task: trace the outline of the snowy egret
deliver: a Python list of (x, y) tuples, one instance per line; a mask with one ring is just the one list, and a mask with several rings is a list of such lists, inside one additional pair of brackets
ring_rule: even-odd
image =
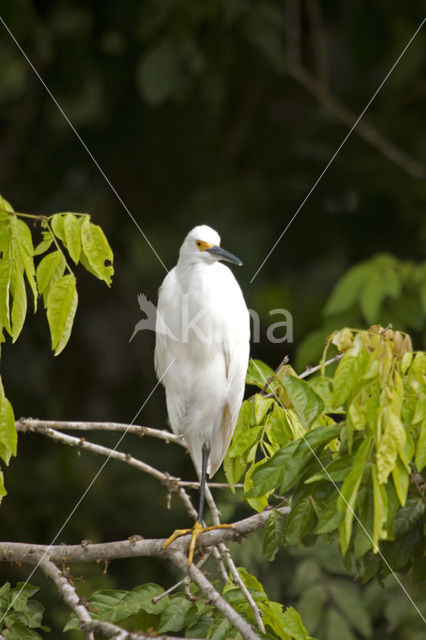
[(173, 432), (183, 437), (200, 478), (200, 497), (198, 517), (192, 530), (176, 530), (164, 545), (168, 546), (179, 536), (192, 532), (187, 562), (191, 564), (198, 535), (202, 532), (217, 527), (204, 527), (203, 521), (206, 472), (211, 478), (220, 466), (226, 454), (236, 423), (243, 396), (249, 353), (249, 314), (240, 288), (230, 269), (218, 261), (223, 260), (242, 266), (242, 261), (221, 247), (219, 233), (205, 225), (200, 225), (191, 230), (182, 244), (177, 264), (168, 274), (160, 287), (157, 313), (155, 359), (157, 375), (164, 385), (169, 419)]

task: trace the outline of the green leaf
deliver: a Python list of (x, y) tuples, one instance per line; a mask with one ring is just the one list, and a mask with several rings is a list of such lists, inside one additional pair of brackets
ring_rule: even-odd
[(16, 456), (17, 448), (17, 434), (15, 426), (15, 420), (12, 407), (5, 395), (2, 383), (0, 378), (0, 456), (8, 466), (11, 455)]
[(138, 85), (143, 98), (151, 105), (156, 106), (162, 103), (174, 93), (179, 77), (179, 63), (176, 49), (170, 40), (165, 39), (156, 43), (143, 57), (138, 67), (137, 76)]
[(321, 619), (324, 613), (324, 609), (327, 599), (327, 595), (323, 585), (318, 584), (304, 589), (298, 604), (298, 610), (303, 621), (307, 628), (314, 634), (321, 622)]
[(246, 383), (252, 385), (259, 387), (262, 390), (269, 378), (274, 378), (275, 374), (273, 370), (267, 365), (261, 361), (250, 358), (247, 371), (246, 378)]
[(34, 251), (34, 255), (36, 256), (40, 255), (44, 253), (49, 249), (53, 242), (53, 236), (51, 232), (49, 231), (44, 231), (43, 234), (43, 238), (41, 241), (37, 246)]
[(64, 218), (62, 214), (54, 214), (50, 219), (50, 224), (53, 231), (56, 237), (60, 239), (65, 247), (66, 243), (64, 224)]
[(286, 445), (293, 440), (292, 432), (288, 422), (286, 410), (281, 407), (276, 403), (274, 403), (273, 409), (268, 415), (265, 424), (265, 431), (272, 445), (280, 448)]
[(44, 293), (58, 268), (61, 264), (65, 269), (65, 261), (63, 255), (59, 250), (55, 250), (43, 258), (39, 264), (36, 271), (36, 275), (38, 287), (40, 294)]
[(158, 633), (177, 632), (181, 630), (185, 625), (186, 617), (193, 604), (181, 595), (177, 595), (170, 598), (167, 608), (164, 611), (161, 616), (158, 629)]
[(1, 326), (5, 327), (8, 332), (11, 333), (10, 320), (10, 313), (9, 300), (10, 288), (11, 266), (10, 260), (4, 256), (0, 261), (0, 322)]
[(104, 233), (100, 227), (91, 223), (88, 218), (84, 218), (81, 224), (81, 240), (85, 255), (96, 276), (110, 286), (114, 270), (112, 265), (113, 259), (113, 254)]
[[(162, 594), (165, 591), (160, 586), (153, 583), (149, 583), (135, 587), (132, 591), (114, 590), (107, 590), (97, 591), (92, 594), (89, 599), (89, 610), (93, 618), (100, 618), (109, 622), (118, 623), (143, 611), (154, 615), (163, 613), (168, 605), (168, 597), (163, 598), (154, 604), (152, 600)], [(64, 632), (73, 629), (78, 629), (78, 622), (75, 616), (72, 615), (64, 628)]]
[(355, 636), (352, 632), (345, 618), (337, 611), (333, 608), (330, 608), (327, 613), (327, 616), (325, 628), (326, 638), (332, 640), (336, 639), (341, 640), (356, 640)]
[(296, 610), (292, 607), (288, 607), (283, 613), (281, 619), (283, 627), (286, 633), (296, 640), (309, 640), (309, 635), (306, 630), (304, 626), (300, 616)]
[(253, 427), (249, 428), (246, 432), (242, 433), (237, 439), (233, 439), (231, 446), (229, 449), (228, 455), (232, 458), (239, 456), (246, 458), (248, 456), (244, 456), (252, 447), (255, 442), (259, 440), (261, 435), (263, 431), (263, 426)]
[(0, 209), (5, 211), (8, 212), (13, 212), (14, 210), (10, 203), (2, 197), (0, 195)]
[(343, 512), (339, 511), (337, 506), (339, 495), (336, 491), (325, 506), (321, 509), (315, 531), (316, 534), (324, 534), (336, 530), (343, 519), (344, 515)]
[(273, 510), (268, 517), (266, 524), (263, 543), (263, 553), (266, 559), (270, 561), (274, 560), (279, 547), (285, 545), (285, 536), (284, 532), (285, 528), (285, 517), (279, 511)]
[(303, 542), (303, 538), (312, 531), (315, 516), (311, 500), (309, 499), (303, 499), (295, 505), (292, 504), (291, 510), (285, 522), (285, 535), (287, 543), (292, 546), (297, 545)]
[(364, 262), (350, 269), (339, 281), (337, 285), (333, 290), (328, 300), (324, 310), (324, 315), (330, 315), (344, 311), (352, 307), (357, 300), (365, 283), (368, 279), (371, 272), (371, 268), (369, 264)]
[(378, 273), (373, 271), (370, 275), (362, 289), (360, 303), (361, 310), (368, 324), (371, 325), (377, 321), (380, 308), (386, 292), (385, 291), (383, 281)]
[(359, 447), (355, 455), (353, 465), (342, 486), (338, 500), (338, 510), (344, 513), (344, 518), (339, 527), (340, 542), (342, 553), (346, 553), (351, 537), (353, 520), (356, 500), (359, 488), (363, 475), (366, 463), (371, 447), (371, 434), (369, 434)]
[(13, 300), (11, 315), (11, 330), (12, 342), (16, 341), (22, 329), (25, 320), (27, 309), (27, 298), (24, 280), (24, 278), (21, 272), (17, 267), (15, 263), (11, 277), (10, 288)]
[(373, 488), (374, 507), (373, 530), (373, 552), (376, 553), (379, 549), (378, 542), (388, 536), (384, 526), (388, 518), (388, 505), (386, 489), (383, 485), (379, 483), (377, 467), (373, 462), (371, 465), (371, 469)]
[(420, 518), (425, 514), (426, 508), (426, 504), (419, 500), (417, 496), (409, 496), (404, 507), (400, 508), (396, 515), (394, 523), (394, 534), (395, 538), (403, 536), (413, 529)]
[(401, 506), (404, 506), (406, 501), (408, 491), (409, 483), (409, 474), (405, 466), (399, 457), (396, 462), (396, 463), (392, 471), (392, 475), (395, 488)]
[(79, 261), (81, 249), (80, 227), (80, 223), (77, 217), (71, 213), (66, 213), (64, 216), (64, 230), (66, 245), (66, 247), (73, 261), (77, 264)]
[(324, 402), (313, 390), (308, 383), (294, 376), (286, 375), (283, 380), (283, 385), (303, 426), (307, 430), (324, 409)]
[(256, 496), (251, 494), (255, 491), (255, 484), (253, 480), (253, 475), (257, 472), (259, 468), (265, 465), (265, 459), (263, 459), (254, 464), (248, 471), (244, 479), (244, 490), (246, 499), (252, 508), (259, 512), (263, 511), (266, 507), (268, 503), (268, 497), (272, 491), (272, 489), (261, 493), (256, 492)]
[(288, 491), (300, 477), (301, 468), (309, 463), (317, 450), (335, 438), (339, 434), (340, 428), (333, 426), (321, 426), (313, 429), (302, 438), (294, 441), (281, 449), (262, 465), (256, 468), (251, 478), (253, 486), (247, 497), (258, 497), (264, 495), (280, 486), (280, 492)]
[(403, 452), (406, 441), (406, 435), (404, 427), (399, 416), (394, 411), (392, 406), (383, 408), (381, 423), (383, 431), (377, 447), (376, 459), (378, 471), (378, 480), (380, 484), (385, 483), (389, 475), (393, 469), (396, 463), (398, 452)]
[(365, 363), (365, 352), (361, 352), (356, 356), (347, 354), (340, 360), (335, 373), (333, 381), (333, 400), (335, 408), (342, 406), (349, 396), (351, 392), (355, 389), (362, 376)]
[(60, 278), (50, 290), (47, 302), (47, 316), (50, 328), (52, 347), (56, 356), (63, 350), (69, 340), (76, 311), (78, 302), (78, 297), (76, 289), (76, 281), (74, 276), (70, 274)]
[[(13, 256), (15, 263), (21, 271), (25, 271), (26, 276), (32, 290), (34, 301), (34, 311), (36, 311), (37, 305), (37, 297), (38, 297), (35, 279), (35, 270), (33, 257), (34, 251), (32, 240), (31, 232), (27, 224), (15, 216), (11, 218), (11, 228), (13, 240)], [(12, 252), (10, 256), (12, 259)]]
[(415, 465), (420, 473), (426, 465), (426, 418), (422, 423), (420, 427), (420, 433), (417, 445), (415, 459)]
[(371, 623), (364, 604), (361, 597), (360, 589), (354, 584), (352, 584), (346, 580), (339, 580), (335, 579), (329, 583), (330, 593), (333, 599), (343, 614), (347, 621), (349, 621), (352, 627), (358, 631), (364, 637), (371, 637), (372, 632)]
[(256, 394), (254, 397), (254, 406), (255, 418), (256, 424), (261, 425), (263, 421), (266, 414), (273, 404), (274, 402), (272, 398), (265, 398), (260, 394)]
[(352, 466), (353, 460), (353, 455), (344, 455), (346, 456), (339, 457), (334, 460), (322, 470), (305, 480), (305, 484), (309, 484), (315, 482), (323, 480), (327, 480), (335, 482), (340, 482), (344, 481)]

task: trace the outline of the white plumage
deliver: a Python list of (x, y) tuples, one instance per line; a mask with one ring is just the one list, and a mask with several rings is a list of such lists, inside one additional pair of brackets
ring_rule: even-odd
[(220, 236), (210, 227), (202, 225), (192, 229), (183, 242), (177, 264), (165, 278), (160, 288), (157, 313), (155, 360), (157, 374), (165, 387), (169, 419), (173, 432), (183, 436), (197, 469), (201, 472), (204, 446), (208, 455), (207, 471), (211, 477), (220, 466), (227, 451), (234, 430), (243, 396), (249, 353), (249, 314), (240, 288), (231, 270), (218, 261), (222, 259), (242, 265), (239, 259), (220, 248)]

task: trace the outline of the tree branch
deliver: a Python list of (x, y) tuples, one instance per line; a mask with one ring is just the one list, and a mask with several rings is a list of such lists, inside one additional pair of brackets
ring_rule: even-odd
[(177, 436), (171, 432), (139, 425), (111, 422), (93, 422), (71, 421), (60, 421), (44, 420), (21, 417), (16, 423), (17, 430), (24, 433), (29, 432), (41, 432), (49, 428), (57, 430), (96, 431), (123, 432), (134, 434), (140, 437), (147, 435), (155, 438), (164, 440), (167, 444), (171, 442), (186, 448), (185, 442), (181, 436)]
[[(176, 492), (184, 504), (189, 515), (193, 518), (197, 518), (197, 513), (188, 495), (185, 490), (180, 484), (180, 479), (174, 477), (167, 473), (162, 472), (148, 464), (126, 453), (87, 441), (85, 438), (72, 436), (58, 431), (46, 425), (46, 421), (37, 421), (30, 419), (22, 419), (17, 422), (17, 430), (25, 432), (32, 431), (36, 431), (54, 440), (70, 446), (74, 446), (91, 452), (124, 462), (135, 468), (156, 478), (163, 484), (168, 487), (169, 491)], [(28, 427), (28, 422), (33, 423)], [(73, 423), (61, 423), (64, 425)]]
[[(55, 584), (61, 596), (66, 603), (74, 612), (78, 620), (79, 624), (81, 630), (87, 633), (98, 632), (108, 637), (118, 640), (141, 640), (154, 638), (153, 636), (140, 631), (134, 632), (127, 631), (121, 627), (110, 622), (92, 618), (86, 606), (78, 594), (67, 575), (62, 571), (50, 560), (43, 558), (40, 562), (40, 567), (43, 571)], [(185, 640), (161, 634), (154, 636), (156, 640)]]
[[(402, 150), (387, 139), (381, 134), (377, 130), (367, 119), (363, 118), (357, 125), (355, 130), (359, 136), (372, 146), (388, 159), (401, 168), (413, 177), (420, 178), (424, 178), (426, 174), (426, 168), (420, 163), (412, 158)], [(355, 114), (344, 104), (330, 92), (326, 86), (315, 78), (299, 64), (289, 63), (287, 69), (289, 74), (310, 93), (311, 93), (322, 106), (337, 119), (349, 126), (352, 127), (357, 118)]]
[[(14, 542), (0, 542), (0, 561), (36, 565), (44, 555), (54, 562), (65, 562), (69, 563), (82, 562), (91, 562), (138, 557), (155, 557), (168, 558), (176, 551), (185, 553), (189, 544), (190, 534), (176, 539), (171, 546), (165, 549), (163, 547), (166, 539), (140, 539), (138, 535), (125, 540), (95, 544), (83, 542), (75, 545), (48, 545)], [(239, 541), (244, 537), (263, 528), (270, 513), (270, 509), (233, 523), (232, 528), (220, 529), (213, 530), (200, 534), (199, 541), (203, 548), (209, 548), (223, 542)], [(282, 507), (277, 510), (284, 515), (288, 515), (290, 507)]]

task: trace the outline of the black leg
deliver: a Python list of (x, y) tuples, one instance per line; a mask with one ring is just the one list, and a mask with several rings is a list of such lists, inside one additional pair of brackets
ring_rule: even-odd
[(200, 498), (198, 516), (198, 523), (203, 524), (204, 505), (205, 497), (205, 488), (206, 478), (208, 459), (209, 459), (210, 447), (205, 443), (202, 448), (202, 465), (200, 485)]

